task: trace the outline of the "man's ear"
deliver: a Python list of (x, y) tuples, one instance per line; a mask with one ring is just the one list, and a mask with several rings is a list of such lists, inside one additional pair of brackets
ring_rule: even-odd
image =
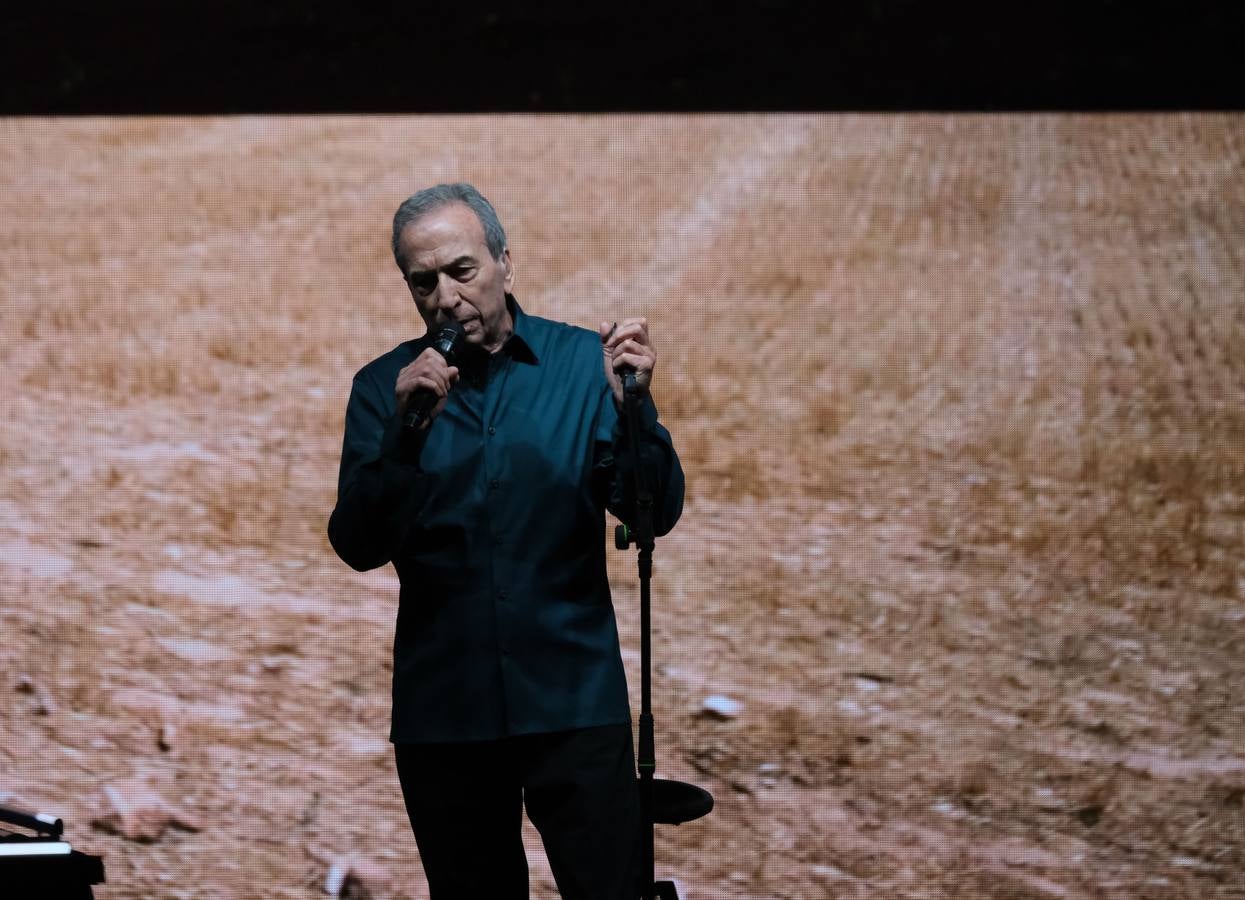
[(509, 250), (507, 247), (503, 252), (501, 261), (505, 275), (504, 280), (504, 285), (506, 293), (512, 293), (513, 286), (515, 281), (515, 271)]

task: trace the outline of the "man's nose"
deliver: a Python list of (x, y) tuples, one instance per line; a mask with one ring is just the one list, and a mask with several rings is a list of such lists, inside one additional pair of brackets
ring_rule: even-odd
[(446, 310), (452, 310), (459, 302), (457, 286), (453, 278), (444, 273), (438, 273), (437, 307)]

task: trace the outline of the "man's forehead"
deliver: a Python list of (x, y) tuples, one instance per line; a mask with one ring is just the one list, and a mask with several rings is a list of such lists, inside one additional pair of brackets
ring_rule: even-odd
[(474, 211), (464, 204), (452, 203), (431, 210), (408, 223), (403, 229), (401, 240), (405, 242), (435, 240), (463, 240), (484, 242), (485, 238), (484, 228)]
[(414, 268), (426, 269), (443, 267), (456, 263), (472, 261), (478, 262), (488, 255), (487, 249), (482, 242), (459, 239), (453, 239), (437, 243), (434, 247), (408, 244), (404, 245), (404, 254)]
[(483, 227), (472, 210), (461, 203), (437, 208), (407, 224), (403, 229), (399, 242), (406, 257), (412, 266), (420, 268), (440, 267), (463, 257), (479, 258), (488, 253)]

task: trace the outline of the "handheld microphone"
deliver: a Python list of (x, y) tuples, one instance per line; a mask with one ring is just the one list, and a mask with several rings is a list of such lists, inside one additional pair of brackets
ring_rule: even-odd
[[(415, 430), (421, 428), (429, 415), (440, 399), (434, 391), (422, 387), (410, 398), (404, 420), (404, 427), (409, 430)], [(450, 319), (439, 330), (431, 346), (444, 358), (449, 365), (453, 365), (456, 353), (462, 342), (464, 332), (462, 324), (458, 320)]]

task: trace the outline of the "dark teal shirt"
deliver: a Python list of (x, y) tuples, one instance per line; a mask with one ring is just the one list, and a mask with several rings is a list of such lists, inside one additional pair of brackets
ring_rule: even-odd
[[(331, 544), (342, 559), (360, 572), (393, 562), (401, 583), (395, 638), (391, 740), (398, 742), (464, 741), (628, 722), (630, 710), (606, 568), (605, 509), (629, 522), (634, 509), (632, 459), (604, 371), (600, 337), (592, 331), (527, 315), (509, 297), (514, 333), (500, 351), (460, 362), (460, 377), (443, 410), (419, 440), (403, 434), (393, 392), (397, 374), (430, 344), (427, 337), (403, 343), (356, 374), (347, 410), (337, 500), (328, 528)], [(685, 480), (668, 432), (658, 422), (654, 404), (644, 399), (640, 450), (652, 477), (656, 534), (668, 533), (681, 513)]]

